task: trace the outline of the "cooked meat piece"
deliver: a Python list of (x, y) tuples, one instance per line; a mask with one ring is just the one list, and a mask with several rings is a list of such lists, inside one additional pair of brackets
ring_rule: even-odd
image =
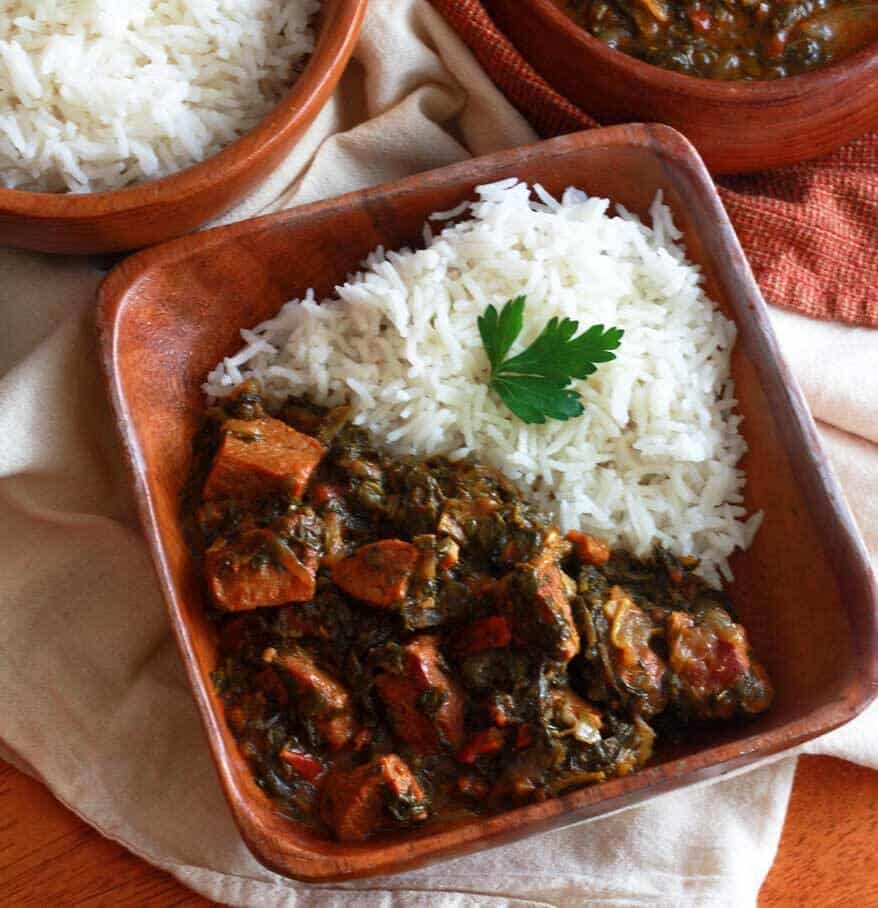
[(325, 454), (326, 449), (315, 438), (298, 432), (277, 419), (267, 417), (250, 421), (233, 419), (227, 420), (222, 427), (222, 440), (203, 490), (203, 499), (208, 500), (225, 498), (240, 499), (255, 498), (272, 492), (285, 491), (298, 499), (304, 493), (311, 475)]
[(578, 653), (580, 646), (579, 636), (573, 621), (570, 604), (573, 582), (560, 568), (551, 551), (546, 551), (532, 562), (517, 565), (504, 578), (501, 584), (501, 596), (502, 608), (511, 621), (514, 639), (540, 648), (553, 658), (567, 662)]
[(318, 554), (312, 549), (300, 546), (298, 555), (288, 542), (269, 529), (250, 530), (232, 539), (218, 538), (205, 553), (205, 572), (211, 596), (217, 607), (229, 611), (239, 611), (300, 601), (310, 600), (314, 596)]
[(438, 752), (441, 745), (438, 732), (432, 717), (423, 708), (421, 698), (422, 691), (410, 680), (392, 673), (382, 673), (375, 678), (375, 686), (388, 712), (395, 735), (415, 752), (421, 754), (430, 754)]
[(712, 605), (694, 614), (673, 611), (667, 619), (667, 638), (670, 667), (674, 675), (671, 686), (671, 698), (684, 714), (701, 719), (724, 719), (737, 713), (754, 714), (764, 711), (770, 705), (773, 691), (765, 669), (752, 658), (746, 633), (742, 626), (734, 622), (726, 611), (718, 606)]
[(357, 729), (350, 695), (343, 685), (317, 666), (309, 655), (302, 649), (296, 647), (279, 652), (270, 647), (264, 652), (263, 660), (279, 669), (290, 681), (298, 697), (296, 705), (299, 712), (314, 720), (315, 725), (331, 750), (338, 750), (350, 742)]
[(321, 816), (341, 842), (358, 842), (366, 840), (394, 820), (398, 822), (420, 822), (429, 816), (429, 807), (422, 788), (405, 762), (395, 754), (389, 754), (351, 771), (335, 770), (326, 777), (321, 788)]
[(420, 554), (416, 546), (398, 539), (386, 539), (359, 548), (350, 556), (336, 563), (332, 569), (332, 578), (337, 585), (354, 598), (381, 607), (388, 607), (405, 599), (413, 572), (419, 561)]
[(436, 635), (421, 635), (404, 647), (401, 661), (402, 673), (390, 671), (380, 674), (375, 680), (375, 685), (389, 713), (395, 735), (416, 752), (422, 754), (437, 753), (444, 744), (453, 749), (459, 748), (463, 740), (464, 696), (459, 686), (443, 669)]
[(635, 711), (647, 718), (661, 712), (667, 704), (665, 681), (667, 670), (665, 663), (650, 646), (650, 639), (660, 630), (640, 607), (617, 586), (613, 586), (603, 609), (610, 626), (608, 645), (613, 674), (623, 689), (620, 693), (630, 695), (635, 698)]

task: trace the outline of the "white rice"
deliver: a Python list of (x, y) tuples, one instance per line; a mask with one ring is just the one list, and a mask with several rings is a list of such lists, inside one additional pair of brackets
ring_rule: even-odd
[(0, 185), (24, 190), (86, 192), (118, 188), (133, 182), (165, 176), (208, 157), (256, 125), (280, 99), (313, 48), (314, 37), (309, 24), (321, 0), (14, 0), (2, 4), (0, 20)]
[[(542, 190), (511, 179), (478, 188), (468, 219), (446, 225), (436, 237), (427, 227), (425, 250), (372, 253), (357, 274), (319, 305), (312, 294), (286, 304), (275, 318), (241, 334), (247, 346), (211, 371), (203, 390), (219, 398), (248, 376), (259, 379), (271, 400), (302, 393), (323, 404), (352, 403), (358, 422), (398, 454), (475, 456), (499, 468), (533, 494), (564, 529), (580, 528), (643, 555), (658, 541), (678, 553), (699, 556), (703, 576), (713, 584), (732, 577), (726, 560), (736, 547), (747, 548), (762, 516), (747, 518), (742, 498), (745, 476), (736, 465), (745, 450), (729, 364), (736, 328), (704, 294), (698, 268), (687, 261), (669, 210), (657, 196), (651, 210), (652, 228), (625, 212), (609, 216), (610, 202), (569, 188), (559, 203)], [(596, 322), (625, 329), (617, 359), (571, 387), (581, 392), (586, 409), (582, 418), (526, 426), (487, 387), (489, 368), (476, 325), (479, 314), (522, 293), (527, 295), (524, 332), (512, 352), (533, 340), (551, 316), (571, 317), (584, 329)]]

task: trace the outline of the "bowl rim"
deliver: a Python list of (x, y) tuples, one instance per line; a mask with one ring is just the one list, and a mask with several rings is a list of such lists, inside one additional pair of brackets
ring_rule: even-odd
[(560, 31), (571, 41), (580, 45), (609, 68), (624, 71), (639, 82), (681, 95), (709, 102), (761, 102), (768, 105), (781, 103), (801, 96), (810, 90), (827, 88), (871, 71), (878, 79), (878, 38), (849, 55), (811, 71), (772, 80), (717, 80), (684, 74), (652, 64), (613, 48), (598, 39), (568, 16), (551, 0), (517, 0), (525, 5), (549, 27)]
[[(847, 504), (818, 439), (816, 428), (798, 385), (784, 363), (765, 304), (706, 169), (690, 142), (673, 128), (660, 125), (631, 124), (578, 133), (488, 155), (377, 186), (173, 240), (129, 257), (107, 276), (99, 289), (97, 314), (102, 369), (135, 496), (140, 519), (219, 779), (237, 826), (254, 856), (274, 871), (307, 882), (329, 882), (406, 870), (608, 815), (671, 791), (771, 761), (787, 750), (835, 728), (858, 715), (878, 695), (878, 582)], [(248, 235), (294, 226), (297, 221), (330, 221), (351, 202), (381, 207), (381, 201), (447, 183), (476, 161), (480, 177), (524, 156), (544, 159), (577, 154), (592, 145), (648, 147), (668, 167), (682, 166), (688, 188), (704, 190), (703, 210), (726, 236), (727, 250), (718, 259), (751, 316), (753, 327), (765, 349), (785, 406), (794, 412), (814, 481), (841, 532), (836, 544), (844, 550), (844, 560), (854, 561), (864, 580), (869, 611), (854, 653), (857, 672), (836, 698), (765, 732), (749, 730), (732, 740), (709, 744), (690, 757), (676, 758), (666, 764), (650, 765), (632, 775), (568, 793), (540, 804), (505, 811), (456, 828), (441, 828), (422, 838), (384, 839), (332, 853), (323, 853), (266, 833), (247, 793), (240, 789), (229, 760), (224, 757), (218, 713), (211, 704), (180, 603), (182, 595), (166, 557), (164, 535), (148, 473), (138, 417), (133, 414), (125, 378), (117, 368), (117, 353), (125, 335), (123, 323), (130, 306), (137, 306), (154, 270), (225, 245), (245, 242)]]
[(64, 221), (146, 210), (173, 200), (179, 202), (204, 191), (206, 186), (232, 180), (246, 173), (256, 157), (271, 153), (276, 148), (281, 147), (303, 122), (311, 122), (323, 105), (335, 70), (349, 58), (357, 41), (369, 0), (323, 0), (317, 16), (322, 16), (328, 5), (334, 4), (333, 15), (319, 22), (314, 48), (300, 74), (266, 115), (252, 128), (210, 156), (164, 177), (138, 182), (121, 188), (88, 193), (42, 192), (0, 187), (0, 212), (11, 215), (34, 216)]

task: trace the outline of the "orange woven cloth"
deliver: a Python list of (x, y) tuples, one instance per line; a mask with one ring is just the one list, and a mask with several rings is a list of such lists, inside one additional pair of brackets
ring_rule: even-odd
[[(718, 188), (767, 301), (809, 316), (878, 328), (878, 132), (852, 142), (824, 159), (762, 173), (721, 178)], [(549, 86), (498, 29), (479, 0), (432, 0), (433, 4), (463, 39), (487, 73), (542, 137), (548, 137), (600, 125), (596, 121)]]

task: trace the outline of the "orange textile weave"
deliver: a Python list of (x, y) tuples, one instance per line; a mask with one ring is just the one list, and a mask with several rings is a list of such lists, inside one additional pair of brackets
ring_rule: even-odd
[[(767, 301), (808, 316), (878, 328), (878, 132), (856, 140), (824, 159), (761, 173), (720, 178), (718, 189)], [(497, 28), (479, 0), (432, 0), (433, 4), (457, 32), (498, 87), (544, 138), (600, 125), (547, 84)]]

